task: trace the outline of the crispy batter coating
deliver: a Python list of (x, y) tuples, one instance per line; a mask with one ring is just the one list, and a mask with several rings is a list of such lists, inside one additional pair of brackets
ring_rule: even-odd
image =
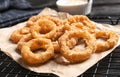
[[(108, 30), (108, 31), (98, 31), (95, 34), (96, 39), (99, 39), (100, 41), (97, 41), (96, 45), (97, 45), (97, 49), (96, 49), (96, 52), (102, 52), (108, 50), (112, 48), (117, 44), (117, 41), (118, 41), (118, 34), (112, 31), (110, 31)], [(101, 39), (101, 40), (100, 39)]]
[(32, 26), (31, 29), (31, 33), (34, 38), (40, 38), (38, 37), (42, 38), (40, 37), (45, 38), (49, 38), (50, 39), (51, 37), (52, 39), (56, 31), (56, 24), (53, 24), (55, 23), (50, 20), (46, 19), (40, 19), (35, 23), (36, 24)]
[[(94, 33), (94, 32), (96, 28), (95, 24), (86, 16), (82, 15), (75, 15), (73, 16), (72, 16), (67, 19), (66, 19), (64, 23), (66, 24), (69, 24), (71, 27), (71, 25), (77, 28), (78, 28), (89, 31), (90, 33)], [(65, 22), (66, 22), (67, 23), (65, 23)]]
[(23, 36), (19, 41), (17, 45), (17, 48), (21, 51), (23, 45), (27, 42), (33, 39), (32, 35), (30, 34), (26, 34), (28, 35)]
[(10, 39), (13, 43), (17, 43), (22, 37), (30, 33), (30, 28), (26, 27), (22, 28), (18, 30), (16, 30), (11, 34)]
[(59, 25), (63, 24), (63, 21), (55, 17), (54, 17), (47, 15), (42, 15), (44, 14), (40, 15), (33, 16), (27, 21), (26, 26), (30, 27), (30, 26), (34, 25), (34, 23), (38, 21), (40, 19), (47, 19), (53, 21), (57, 26), (61, 26)]
[[(75, 63), (84, 61), (88, 59), (89, 57), (90, 59), (90, 57), (95, 50), (96, 48), (94, 40), (95, 42), (95, 40), (92, 36), (92, 35), (85, 31), (81, 30), (77, 31), (69, 31), (64, 34), (59, 38), (59, 42), (61, 50), (60, 52), (66, 59), (72, 63)], [(85, 40), (85, 46), (86, 44), (85, 49), (86, 50), (82, 51), (77, 48), (75, 48), (75, 47), (79, 38), (80, 40), (81, 38)]]
[(53, 45), (51, 41), (51, 40), (43, 38), (36, 38), (38, 39), (33, 39), (28, 42), (24, 45), (22, 46), (21, 53), (23, 60), (27, 63), (31, 65), (45, 63), (46, 62), (54, 56), (54, 50)]
[(54, 48), (54, 52), (59, 53), (60, 51), (60, 47), (58, 43), (58, 41), (53, 41), (52, 43)]

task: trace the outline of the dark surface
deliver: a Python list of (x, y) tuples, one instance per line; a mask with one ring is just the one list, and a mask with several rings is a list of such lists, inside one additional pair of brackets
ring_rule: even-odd
[[(79, 76), (80, 77), (120, 77), (120, 46), (119, 46), (110, 54), (96, 64), (85, 72), (85, 73)], [(90, 19), (94, 21), (102, 23), (115, 24), (119, 24), (120, 6), (120, 0), (94, 0), (93, 8), (91, 14), (89, 16)], [(33, 10), (33, 8), (25, 10), (23, 9), (18, 9), (11, 7), (1, 12), (0, 13), (0, 27), (6, 27), (11, 26), (20, 22), (27, 20), (30, 16), (38, 14), (43, 8), (43, 7), (48, 6), (53, 7), (51, 8), (56, 8), (55, 3), (52, 1), (48, 3), (45, 3), (49, 1), (48, 0), (41, 2), (41, 6), (39, 5), (38, 7), (38, 2), (32, 3), (32, 6), (36, 7)], [(28, 70), (22, 67), (10, 58), (5, 54), (2, 52), (0, 52), (0, 77), (57, 77), (56, 75), (50, 74), (36, 73)], [(37, 6), (34, 5), (37, 3)], [(31, 1), (33, 0), (29, 0), (27, 1)], [(35, 0), (37, 1), (39, 0)], [(38, 8), (40, 9), (37, 9)]]

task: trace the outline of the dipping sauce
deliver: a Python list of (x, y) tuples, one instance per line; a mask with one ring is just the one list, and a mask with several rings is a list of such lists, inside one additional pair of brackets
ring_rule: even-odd
[(67, 6), (74, 5), (78, 5), (87, 4), (88, 2), (88, 0), (58, 0), (58, 4), (62, 6), (62, 5)]
[(66, 12), (72, 14), (79, 14), (86, 15), (90, 13), (91, 12), (91, 8), (93, 0), (57, 0), (56, 5), (57, 3), (58, 9), (59, 11)]

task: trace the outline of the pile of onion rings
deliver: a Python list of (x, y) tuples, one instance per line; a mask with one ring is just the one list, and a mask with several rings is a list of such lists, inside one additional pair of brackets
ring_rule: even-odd
[(31, 65), (42, 64), (49, 61), (50, 59), (51, 61), (56, 54), (60, 54), (62, 56), (70, 63), (79, 63), (86, 60), (90, 58), (93, 53), (103, 52), (108, 50), (114, 47), (117, 43), (119, 38), (117, 33), (113, 31), (109, 30), (105, 31), (106, 30), (101, 30), (97, 28), (96, 27), (95, 23), (90, 20), (87, 16), (81, 15), (75, 15), (71, 16), (68, 18), (63, 20), (52, 16), (46, 15), (35, 15), (37, 16), (33, 16), (26, 22), (26, 26), (20, 29), (16, 30), (11, 34), (10, 39), (12, 42), (17, 44), (17, 47), (21, 53), (21, 55), (23, 59), (26, 63)]

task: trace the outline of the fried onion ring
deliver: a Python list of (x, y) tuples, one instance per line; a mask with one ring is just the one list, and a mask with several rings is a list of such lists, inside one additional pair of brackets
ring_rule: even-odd
[(48, 16), (46, 15), (37, 15), (30, 17), (26, 24), (27, 27), (33, 26), (36, 21), (40, 19), (45, 18)]
[(37, 64), (41, 64), (46, 62), (54, 56), (54, 50), (53, 45), (51, 41), (51, 40), (43, 38), (36, 38), (38, 39), (33, 39), (28, 42), (22, 46), (21, 53), (23, 60), (27, 63), (31, 65)]
[(11, 34), (10, 39), (11, 41), (12, 39), (12, 42), (16, 43), (24, 36), (30, 33), (30, 28), (29, 27), (26, 27), (22, 28), (18, 30), (16, 30)]
[[(117, 44), (117, 41), (118, 41), (118, 34), (112, 31), (109, 31), (109, 30), (108, 31), (98, 31), (95, 34), (96, 39), (100, 39), (98, 41), (96, 41), (97, 42), (96, 45), (97, 45), (96, 52), (102, 52), (110, 49), (113, 48)], [(101, 39), (101, 40), (100, 40)]]
[(72, 16), (67, 19), (69, 23), (69, 24), (74, 23), (78, 22), (76, 23), (81, 22), (86, 26), (92, 29), (97, 27), (94, 26), (96, 25), (92, 23), (87, 16), (81, 15), (75, 15), (73, 16)]
[[(94, 43), (95, 39), (96, 38), (92, 37), (92, 35), (85, 31), (81, 30), (77, 30), (75, 31), (68, 31), (64, 33), (66, 34), (64, 34), (59, 38), (59, 42), (61, 50), (60, 52), (66, 59), (72, 63), (74, 63), (81, 62), (86, 60), (91, 56), (94, 51), (95, 53), (96, 46), (95, 45), (95, 41)], [(81, 39), (81, 38), (85, 40), (85, 50), (84, 51), (80, 51), (77, 47), (77, 50), (75, 47), (76, 45), (78, 40)]]
[[(83, 29), (87, 29), (89, 31), (87, 32), (94, 33), (94, 31), (96, 28), (95, 24), (86, 16), (82, 15), (75, 15), (70, 17), (63, 23), (70, 25), (73, 25), (71, 26), (75, 25), (75, 27), (80, 28), (81, 27)], [(74, 23), (75, 23), (75, 24), (74, 25)], [(77, 24), (76, 25), (76, 23), (77, 23)], [(78, 24), (79, 24), (79, 25), (78, 26)]]
[(40, 38), (38, 37), (42, 38), (40, 37), (46, 38), (50, 38), (48, 39), (53, 38), (54, 35), (56, 31), (56, 24), (55, 24), (51, 21), (47, 19), (40, 19), (42, 20), (38, 20), (34, 26), (32, 26), (31, 31), (33, 37), (36, 38)]
[(32, 16), (31, 19), (30, 17), (26, 24), (27, 27), (33, 26), (35, 22), (36, 22), (40, 19), (47, 19), (52, 21), (58, 26), (62, 25), (63, 23), (63, 21), (55, 17), (49, 16), (51, 15), (45, 15), (44, 14), (40, 15)]

